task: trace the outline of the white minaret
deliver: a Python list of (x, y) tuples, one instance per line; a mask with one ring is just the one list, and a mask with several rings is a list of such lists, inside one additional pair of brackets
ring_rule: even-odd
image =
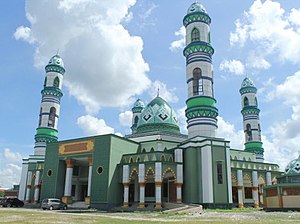
[(132, 109), (133, 116), (132, 117), (132, 124), (131, 128), (132, 130), (132, 134), (135, 134), (137, 129), (137, 126), (138, 122), (140, 119), (141, 112), (142, 112), (145, 106), (143, 102), (139, 99), (134, 103), (134, 107)]
[(243, 116), (243, 123), (245, 138), (245, 151), (252, 152), (256, 154), (257, 161), (263, 162), (264, 158), (263, 156), (264, 150), (262, 146), (263, 144), (261, 140), (261, 128), (260, 124), (259, 115), (260, 111), (258, 107), (257, 96), (256, 98), (257, 89), (254, 85), (253, 81), (247, 77), (243, 80), (240, 91), (241, 97), (242, 110), (241, 112)]
[(46, 74), (44, 84), (44, 88), (41, 92), (42, 98), (40, 109), (38, 129), (37, 127), (36, 131), (35, 140), (34, 155), (45, 155), (46, 145), (49, 142), (53, 142), (57, 141), (57, 136), (58, 132), (57, 130), (58, 120), (60, 112), (60, 101), (63, 94), (61, 90), (62, 86), (63, 76), (65, 72), (64, 65), (63, 61), (59, 55), (54, 55), (50, 60), (48, 64), (45, 68)]
[(213, 84), (213, 72), (212, 57), (214, 50), (211, 45), (210, 34), (210, 27), (211, 19), (202, 5), (196, 2), (192, 4), (188, 10), (187, 15), (183, 18), (183, 23), (186, 29), (186, 46), (183, 52), (186, 59), (186, 77), (188, 88), (188, 98), (186, 102), (187, 106), (186, 112), (188, 133), (188, 137), (192, 138), (196, 136), (215, 137), (215, 132), (217, 128), (217, 121), (218, 111), (216, 107), (216, 101), (214, 97)]

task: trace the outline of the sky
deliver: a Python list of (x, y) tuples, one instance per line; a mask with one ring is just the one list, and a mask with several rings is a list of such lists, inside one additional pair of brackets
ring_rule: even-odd
[[(59, 140), (63, 140), (100, 134), (113, 133), (123, 136), (130, 133), (132, 104), (139, 98), (147, 104), (155, 97), (159, 87), (161, 95), (173, 108), (177, 113), (182, 133), (187, 133), (184, 113), (187, 96), (187, 87), (185, 77), (185, 59), (182, 52), (185, 43), (184, 36), (185, 32), (182, 22), (188, 8), (194, 1), (190, 0), (171, 1), (167, 0), (37, 0), (2, 0), (0, 4), (0, 49), (3, 55), (0, 61), (1, 75), (0, 90), (1, 109), (0, 124), (0, 187), (8, 188), (19, 183), (21, 173), (22, 159), (34, 153), (34, 137), (38, 122), (42, 88), (45, 75), (44, 67), (52, 56), (58, 52), (64, 61), (66, 72), (64, 76), (60, 116), (58, 124)], [(244, 137), (242, 128), (241, 99), (239, 91), (242, 80), (247, 76), (253, 80), (258, 90), (257, 96), (259, 105), (265, 161), (279, 164), (282, 171), (287, 163), (299, 156), (300, 127), (300, 0), (245, 0), (241, 1), (231, 0), (202, 0), (203, 4), (211, 18), (211, 43), (215, 51), (213, 58), (214, 72), (214, 90), (219, 112), (217, 137), (222, 137), (230, 141), (232, 148), (242, 150), (244, 146)]]

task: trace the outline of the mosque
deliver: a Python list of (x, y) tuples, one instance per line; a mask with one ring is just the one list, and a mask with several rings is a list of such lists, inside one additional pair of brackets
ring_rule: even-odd
[(20, 183), (19, 198), (29, 203), (37, 203), (46, 198), (59, 198), (69, 204), (81, 201), (93, 208), (108, 209), (121, 205), (125, 209), (136, 205), (136, 209), (144, 209), (151, 205), (158, 209), (163, 208), (166, 203), (200, 204), (207, 208), (225, 208), (251, 206), (256, 208), (264, 204), (263, 190), (274, 183), (281, 173), (278, 165), (264, 162), (264, 151), (261, 136), (258, 102), (256, 95), (257, 89), (248, 76), (243, 80), (239, 91), (241, 96), (241, 111), (245, 136), (244, 149), (235, 150), (230, 147), (230, 141), (216, 136), (218, 110), (213, 88), (214, 76), (212, 61), (214, 50), (210, 41), (210, 27), (211, 19), (204, 7), (195, 1), (188, 9), (183, 21), (186, 31), (186, 45), (183, 51), (186, 61), (186, 78), (187, 88), (186, 113), (188, 135), (181, 134), (176, 113), (168, 103), (159, 95), (146, 105), (139, 98), (134, 104), (132, 110), (133, 116), (130, 136), (121, 137), (111, 134), (58, 141), (58, 124), (60, 109), (60, 101), (63, 95), (62, 86), (65, 69), (62, 58), (58, 55), (53, 56), (45, 68), (46, 73), (41, 102), (38, 128), (36, 129), (34, 154), (23, 160), (22, 174)]

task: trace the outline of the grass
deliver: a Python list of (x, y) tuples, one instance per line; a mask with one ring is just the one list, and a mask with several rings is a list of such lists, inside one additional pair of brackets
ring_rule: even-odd
[(181, 223), (186, 222), (190, 224), (198, 223), (221, 224), (225, 223), (260, 224), (267, 224), (296, 223), (300, 223), (300, 213), (296, 212), (269, 212), (269, 213), (252, 209), (234, 209), (229, 212), (228, 210), (207, 210), (202, 214), (173, 213), (147, 212), (117, 213), (109, 213), (93, 211), (82, 211), (82, 213), (69, 211), (65, 212), (61, 211), (44, 211), (37, 209), (0, 208), (0, 223), (27, 224), (37, 223), (50, 224), (77, 224), (92, 223), (96, 224), (101, 223), (101, 224), (110, 223), (114, 224), (121, 223), (141, 223), (145, 224), (152, 223)]

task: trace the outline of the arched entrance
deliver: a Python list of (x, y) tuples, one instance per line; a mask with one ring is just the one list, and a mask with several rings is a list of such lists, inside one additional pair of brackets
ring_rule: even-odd
[(259, 201), (259, 205), (262, 206), (263, 204), (263, 190), (265, 185), (266, 185), (264, 177), (261, 175), (260, 176), (258, 179), (258, 187)]
[(176, 203), (176, 198), (177, 200), (176, 193), (176, 178), (175, 174), (171, 169), (167, 169), (163, 174), (162, 189), (162, 200), (163, 202), (167, 202)]
[(129, 178), (130, 178), (129, 187), (129, 204), (133, 204), (134, 202), (138, 202), (139, 198), (139, 193), (138, 178), (138, 174), (136, 170), (137, 169), (133, 169)]

